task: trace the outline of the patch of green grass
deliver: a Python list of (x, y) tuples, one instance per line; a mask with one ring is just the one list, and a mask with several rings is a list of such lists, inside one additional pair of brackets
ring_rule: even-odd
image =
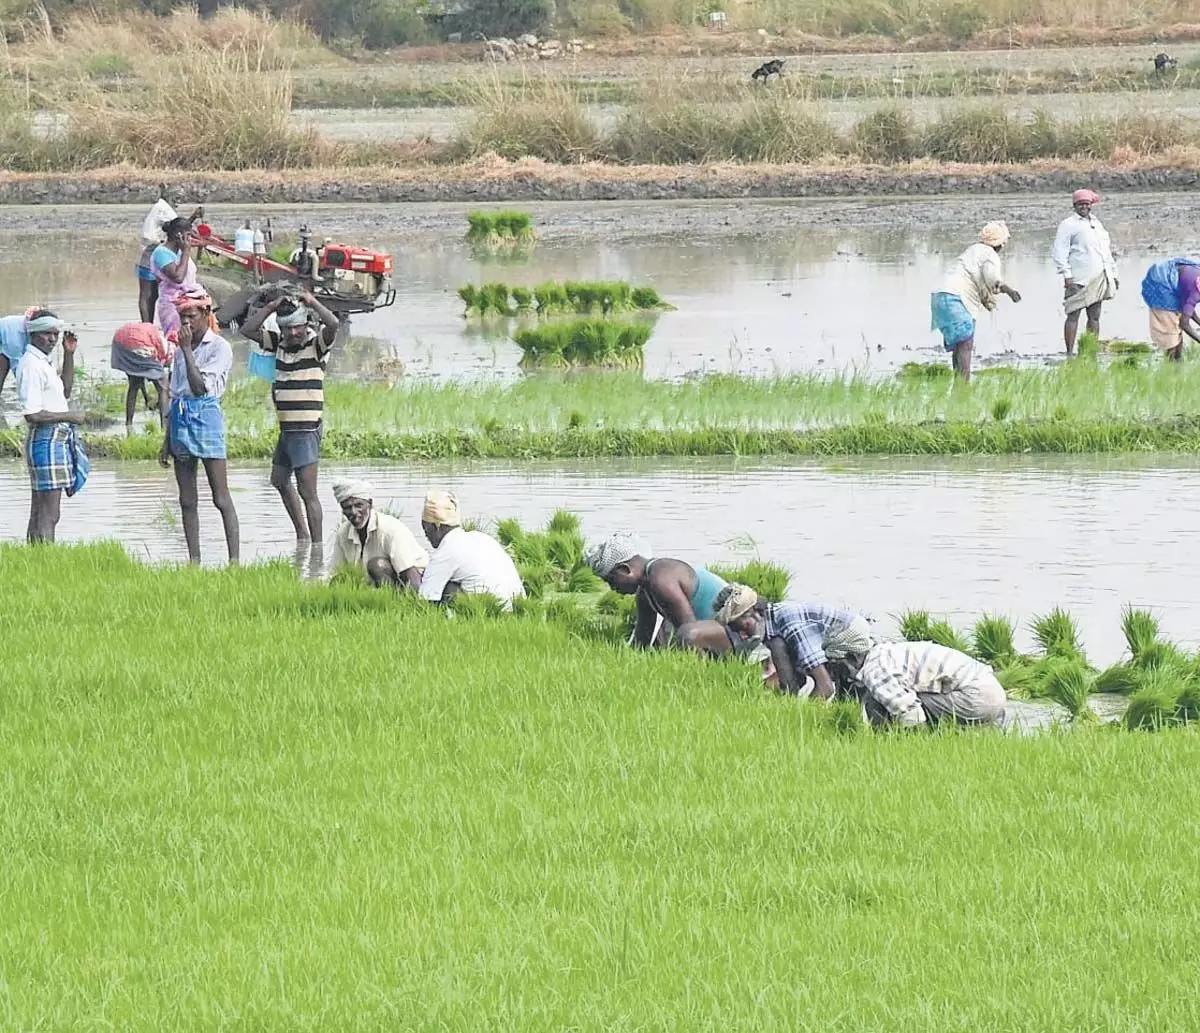
[(1126, 735), (870, 734), (852, 706), (824, 708), (763, 692), (757, 670), (671, 651), (643, 652), (597, 644), (532, 610), (530, 616), (445, 615), (365, 587), (301, 584), (283, 563), (224, 571), (140, 567), (116, 546), (1, 549), (4, 785), (4, 1027), (14, 1029), (110, 1029), (467, 1030), (729, 1030), (1140, 1029), (1179, 1033), (1195, 1028), (1193, 800), (1185, 788), (1200, 776), (1193, 734)]

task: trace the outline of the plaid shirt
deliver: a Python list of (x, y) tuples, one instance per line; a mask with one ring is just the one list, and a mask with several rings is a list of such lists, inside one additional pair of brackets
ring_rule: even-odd
[(903, 725), (920, 725), (927, 721), (918, 694), (951, 692), (974, 684), (984, 678), (993, 681), (994, 675), (990, 667), (957, 650), (930, 642), (890, 642), (877, 645), (868, 654), (857, 676), (859, 683)]
[(797, 603), (783, 602), (766, 605), (764, 640), (776, 637), (782, 638), (794, 665), (801, 673), (826, 663), (824, 643), (831, 634), (845, 629), (854, 619), (855, 615), (849, 611), (814, 603)]

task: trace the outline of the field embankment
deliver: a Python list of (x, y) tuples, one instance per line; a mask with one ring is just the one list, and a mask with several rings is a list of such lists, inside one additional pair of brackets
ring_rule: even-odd
[(1191, 847), (1199, 828), (1187, 787), (1200, 777), (1200, 754), (1188, 729), (1141, 735), (1082, 727), (1066, 735), (850, 735), (815, 709), (763, 694), (753, 668), (592, 644), (553, 624), (403, 611), (391, 593), (301, 584), (283, 564), (223, 572), (144, 568), (116, 548), (3, 549), (0, 603), (9, 620), (0, 655), (8, 686), (0, 727), (6, 766), (6, 818), (0, 828), (7, 892), (0, 939), (9, 967), (0, 1012), (8, 1029), (105, 1025), (133, 1032), (245, 1025), (301, 1031), (414, 1028), (601, 1031), (648, 1020), (663, 1030), (878, 1028), (908, 1033), (947, 1028), (1193, 1030), (1200, 1021), (1192, 961), (1199, 891)]
[[(638, 374), (610, 373), (528, 378), (516, 384), (327, 384), (324, 455), (345, 460), (466, 457), (519, 459), (618, 456), (964, 454), (1134, 452), (1200, 452), (1200, 364), (1167, 365), (1152, 357), (1118, 360), (1107, 368), (1082, 359), (1051, 370), (983, 370), (966, 386), (939, 374), (949, 367), (918, 367), (898, 379), (802, 376), (768, 380), (710, 377), (675, 384), (644, 380)], [(233, 457), (267, 458), (275, 446), (276, 424), (266, 384), (247, 378), (235, 382), (223, 400)], [(94, 433), (88, 438), (94, 454), (131, 459), (154, 459), (161, 439), (155, 431), (130, 437)], [(124, 388), (111, 384), (89, 398), (88, 409), (96, 424), (117, 419), (122, 411)], [(0, 453), (14, 457), (21, 455), (21, 431), (0, 433)]]

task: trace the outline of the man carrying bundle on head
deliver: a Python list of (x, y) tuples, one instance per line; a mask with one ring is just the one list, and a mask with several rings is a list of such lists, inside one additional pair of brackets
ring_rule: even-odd
[[(53, 313), (43, 309), (34, 309), (23, 321), (29, 344), (16, 367), (16, 383), (27, 428), (25, 452), (31, 487), (31, 504), (27, 535), (28, 542), (53, 542), (60, 517), (61, 496), (64, 489), (70, 498), (86, 484), (90, 466), (77, 430), (84, 418), (82, 413), (69, 411), (68, 401), (73, 389), (76, 339)], [(50, 356), (62, 336), (64, 342), (61, 372), (54, 369)]]
[(330, 575), (348, 564), (362, 568), (375, 587), (386, 586), (419, 589), (429, 558), (405, 525), (395, 517), (377, 510), (373, 504), (373, 488), (363, 479), (335, 482), (333, 492), (344, 517), (335, 537)]
[[(254, 311), (241, 329), (243, 335), (275, 356), (275, 375), (272, 390), (280, 431), (272, 462), (271, 483), (279, 493), (299, 542), (322, 542), (323, 515), (317, 489), (318, 464), (322, 432), (324, 375), (330, 351), (339, 327), (339, 319), (307, 290), (294, 298), (282, 293)], [(274, 314), (279, 333), (268, 330), (263, 323)]]
[(704, 568), (696, 568), (681, 560), (663, 557), (654, 559), (648, 547), (632, 534), (620, 531), (585, 551), (584, 559), (595, 573), (620, 595), (636, 595), (636, 623), (630, 643), (641, 648), (672, 643), (711, 653), (726, 653), (733, 645), (725, 630), (714, 623), (716, 596), (727, 585), (724, 580)]
[(422, 577), (420, 596), (433, 603), (447, 603), (457, 594), (488, 594), (499, 600), (507, 611), (512, 609), (512, 599), (525, 595), (523, 584), (512, 558), (498, 540), (482, 531), (464, 529), (456, 496), (447, 491), (431, 491), (426, 497), (422, 513), (422, 529), (434, 551)]
[(847, 666), (846, 675), (856, 671), (873, 644), (870, 628), (865, 618), (850, 611), (819, 603), (767, 602), (746, 585), (730, 584), (718, 594), (716, 620), (749, 641), (759, 641), (771, 648), (777, 686), (781, 691), (804, 696), (810, 678), (812, 698), (829, 699), (835, 695), (837, 687), (829, 669), (832, 662), (843, 661)]

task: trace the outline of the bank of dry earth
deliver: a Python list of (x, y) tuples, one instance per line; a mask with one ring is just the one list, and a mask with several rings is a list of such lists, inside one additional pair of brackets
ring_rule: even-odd
[(919, 196), (945, 194), (1060, 193), (1084, 182), (1106, 191), (1187, 190), (1200, 186), (1200, 154), (1180, 151), (1156, 162), (1115, 167), (1104, 163), (1035, 163), (1021, 166), (916, 164), (896, 167), (720, 164), (626, 166), (601, 163), (558, 165), (533, 159), (510, 161), (490, 158), (454, 166), (436, 166), (195, 173), (122, 167), (70, 174), (0, 174), (0, 204), (108, 204), (143, 203), (165, 181), (179, 194), (211, 203), (453, 202), (645, 200), (873, 196)]

